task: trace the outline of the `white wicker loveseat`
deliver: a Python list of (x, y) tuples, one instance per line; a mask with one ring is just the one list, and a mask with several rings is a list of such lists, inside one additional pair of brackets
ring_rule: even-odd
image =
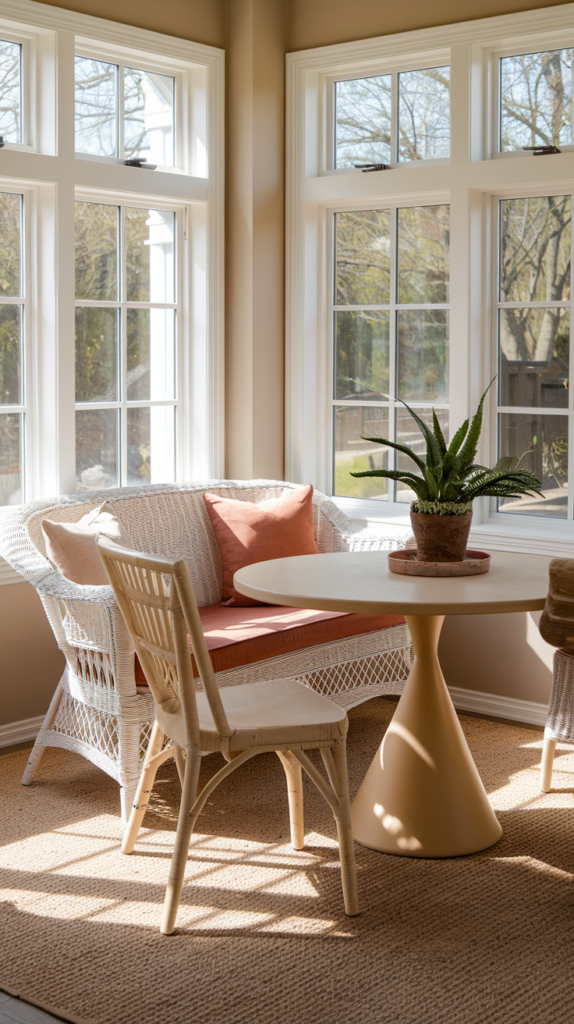
[[(147, 687), (137, 686), (134, 668), (134, 647), (110, 587), (76, 585), (65, 578), (46, 560), (41, 521), (46, 518), (61, 522), (74, 522), (107, 499), (131, 536), (136, 550), (186, 561), (199, 607), (217, 604), (222, 594), (222, 572), (219, 551), (202, 495), (208, 489), (234, 499), (261, 502), (298, 486), (286, 482), (264, 481), (218, 481), (91, 492), (28, 503), (5, 519), (0, 530), (0, 554), (38, 591), (61, 650), (66, 658), (66, 667), (36, 741), (22, 782), (29, 785), (45, 747), (55, 746), (80, 753), (117, 780), (121, 787), (122, 818), (128, 817), (155, 715), (154, 701)], [(295, 677), (348, 708), (378, 694), (401, 692), (410, 665), (412, 644), (405, 624), (322, 644), (216, 674), (219, 686), (236, 685), (247, 681)], [(319, 551), (386, 550), (403, 547), (411, 531), (394, 529), (393, 537), (365, 530), (347, 518), (327, 497), (315, 491), (313, 502), (316, 537)]]

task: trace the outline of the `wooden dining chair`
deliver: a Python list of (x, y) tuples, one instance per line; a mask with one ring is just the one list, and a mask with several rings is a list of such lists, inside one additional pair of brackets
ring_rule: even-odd
[[(216, 787), (239, 766), (257, 754), (275, 751), (282, 762), (287, 777), (292, 846), (300, 850), (304, 844), (302, 767), (332, 808), (338, 832), (345, 911), (350, 916), (358, 914), (355, 860), (349, 802), (346, 757), (347, 716), (343, 710), (323, 696), (292, 679), (250, 683), (218, 690), (186, 564), (139, 553), (99, 540), (98, 548), (156, 703), (156, 718), (128, 824), (124, 835), (122, 853), (132, 853), (159, 765), (173, 755), (183, 784), (177, 830), (163, 912), (161, 933), (172, 934), (175, 925), (192, 832), (199, 814)], [(198, 781), (202, 752), (221, 752), (226, 762), (197, 795)], [(305, 752), (319, 748), (327, 775), (326, 780)], [(196, 691), (190, 645), (203, 687), (203, 691)]]

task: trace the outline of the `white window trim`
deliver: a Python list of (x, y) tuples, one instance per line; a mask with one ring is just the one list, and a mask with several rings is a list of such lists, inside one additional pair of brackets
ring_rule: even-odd
[[(451, 209), (451, 246), (450, 398), (451, 422), (457, 427), (474, 409), (491, 376), (490, 323), (483, 310), (488, 307), (491, 269), (490, 242), (492, 204), (505, 194), (542, 194), (537, 175), (543, 168), (527, 164), (528, 159), (544, 160), (544, 175), (552, 191), (574, 191), (574, 152), (570, 149), (552, 157), (506, 154), (491, 158), (496, 131), (493, 121), (492, 61), (509, 50), (531, 52), (568, 44), (574, 36), (574, 3), (560, 6), (287, 54), (286, 275), (286, 478), (326, 489), (330, 457), (329, 397), (326, 386), (331, 358), (328, 319), (331, 308), (328, 291), (330, 248), (327, 218), (332, 211), (419, 199), (426, 203), (448, 192)], [(421, 63), (430, 67), (438, 53), (443, 57), (446, 46), (450, 49), (452, 112), (451, 161), (433, 166), (400, 165), (387, 172), (328, 171), (326, 133), (324, 125), (327, 84), (341, 77), (360, 77)], [(573, 527), (557, 520), (502, 516), (491, 518), (487, 500), (476, 501), (471, 539), (494, 547), (555, 553), (571, 553)], [(383, 511), (380, 502), (334, 498), (351, 516), (372, 522), (408, 522), (408, 511), (391, 504)], [(490, 425), (486, 424), (479, 458), (490, 459)]]
[[(189, 336), (182, 346), (179, 397), (185, 411), (179, 434), (178, 457), (180, 479), (206, 479), (224, 476), (224, 50), (27, 0), (0, 0), (0, 36), (26, 42), (25, 71), (29, 110), (25, 112), (26, 143), (9, 145), (0, 150), (0, 187), (26, 194), (27, 237), (41, 258), (32, 260), (27, 298), (33, 310), (28, 320), (29, 362), (34, 368), (27, 381), (27, 405), (35, 410), (27, 472), (27, 500), (75, 491), (75, 471), (71, 455), (74, 433), (74, 279), (67, 262), (73, 247), (75, 193), (110, 196), (113, 200), (186, 209), (187, 257), (182, 271), (190, 303)], [(182, 142), (182, 167), (150, 171), (77, 157), (74, 152), (74, 55), (89, 42), (102, 53), (142, 60), (142, 66), (164, 66), (187, 81), (190, 107), (181, 104), (180, 115), (187, 133)], [(19, 578), (0, 561), (0, 583), (13, 583)], [(193, 124), (193, 139), (187, 125)]]

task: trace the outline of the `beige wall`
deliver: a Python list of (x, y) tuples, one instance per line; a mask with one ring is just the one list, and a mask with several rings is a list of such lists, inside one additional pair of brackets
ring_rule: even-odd
[(90, 15), (216, 47), (224, 48), (226, 37), (226, 0), (60, 0), (52, 5), (68, 10)]
[(555, 650), (542, 640), (538, 630), (539, 613), (476, 616), (453, 616), (445, 620), (439, 647), (439, 655), (447, 685), (544, 704), (548, 702), (552, 677), (552, 661)]
[(287, 37), (287, 0), (231, 0), (228, 11), (227, 83), (227, 287), (226, 392), (227, 442), (226, 475), (231, 478), (283, 478), (284, 422), (284, 116), (285, 92), (284, 59)]
[(0, 587), (0, 725), (36, 717), (45, 713), (55, 688), (64, 668), (64, 658), (57, 646), (37, 593), (28, 583)]
[(289, 51), (328, 45), (365, 38), (402, 32), (533, 9), (560, 5), (554, 0), (473, 0), (465, 3), (460, 0), (435, 0), (432, 4), (425, 0), (408, 0), (402, 3), (392, 3), (388, 0), (300, 0), (291, 0), (289, 22)]

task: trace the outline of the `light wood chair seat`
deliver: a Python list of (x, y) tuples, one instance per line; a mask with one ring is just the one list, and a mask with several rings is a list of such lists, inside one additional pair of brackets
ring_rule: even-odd
[[(292, 678), (218, 688), (185, 560), (173, 561), (124, 549), (100, 540), (97, 546), (156, 704), (156, 717), (122, 847), (124, 853), (132, 853), (143, 820), (158, 767), (169, 757), (174, 756), (183, 786), (174, 853), (171, 864), (161, 929), (167, 935), (174, 930), (192, 832), (196, 821), (209, 796), (225, 778), (253, 756), (261, 753), (276, 752), (286, 772), (293, 848), (304, 847), (302, 767), (331, 806), (338, 832), (345, 910), (350, 916), (358, 913), (356, 877), (346, 764), (346, 735), (349, 721), (343, 709)], [(202, 751), (221, 752), (226, 762), (197, 794)], [(323, 775), (304, 751), (318, 748), (327, 774)], [(198, 668), (204, 692), (196, 691), (192, 655)]]
[[(336, 742), (345, 738), (348, 727), (348, 720), (345, 712), (331, 701), (295, 680), (288, 679), (230, 687), (219, 690), (223, 707), (233, 733), (229, 740), (229, 751), (236, 752), (255, 745), (289, 745), (296, 741), (303, 746), (316, 747), (319, 742)], [(207, 695), (201, 692), (197, 696), (198, 720), (201, 746), (205, 752), (220, 751), (220, 741)], [(186, 747), (185, 723), (182, 711), (172, 713), (157, 706), (157, 721), (162, 731), (181, 747)]]

